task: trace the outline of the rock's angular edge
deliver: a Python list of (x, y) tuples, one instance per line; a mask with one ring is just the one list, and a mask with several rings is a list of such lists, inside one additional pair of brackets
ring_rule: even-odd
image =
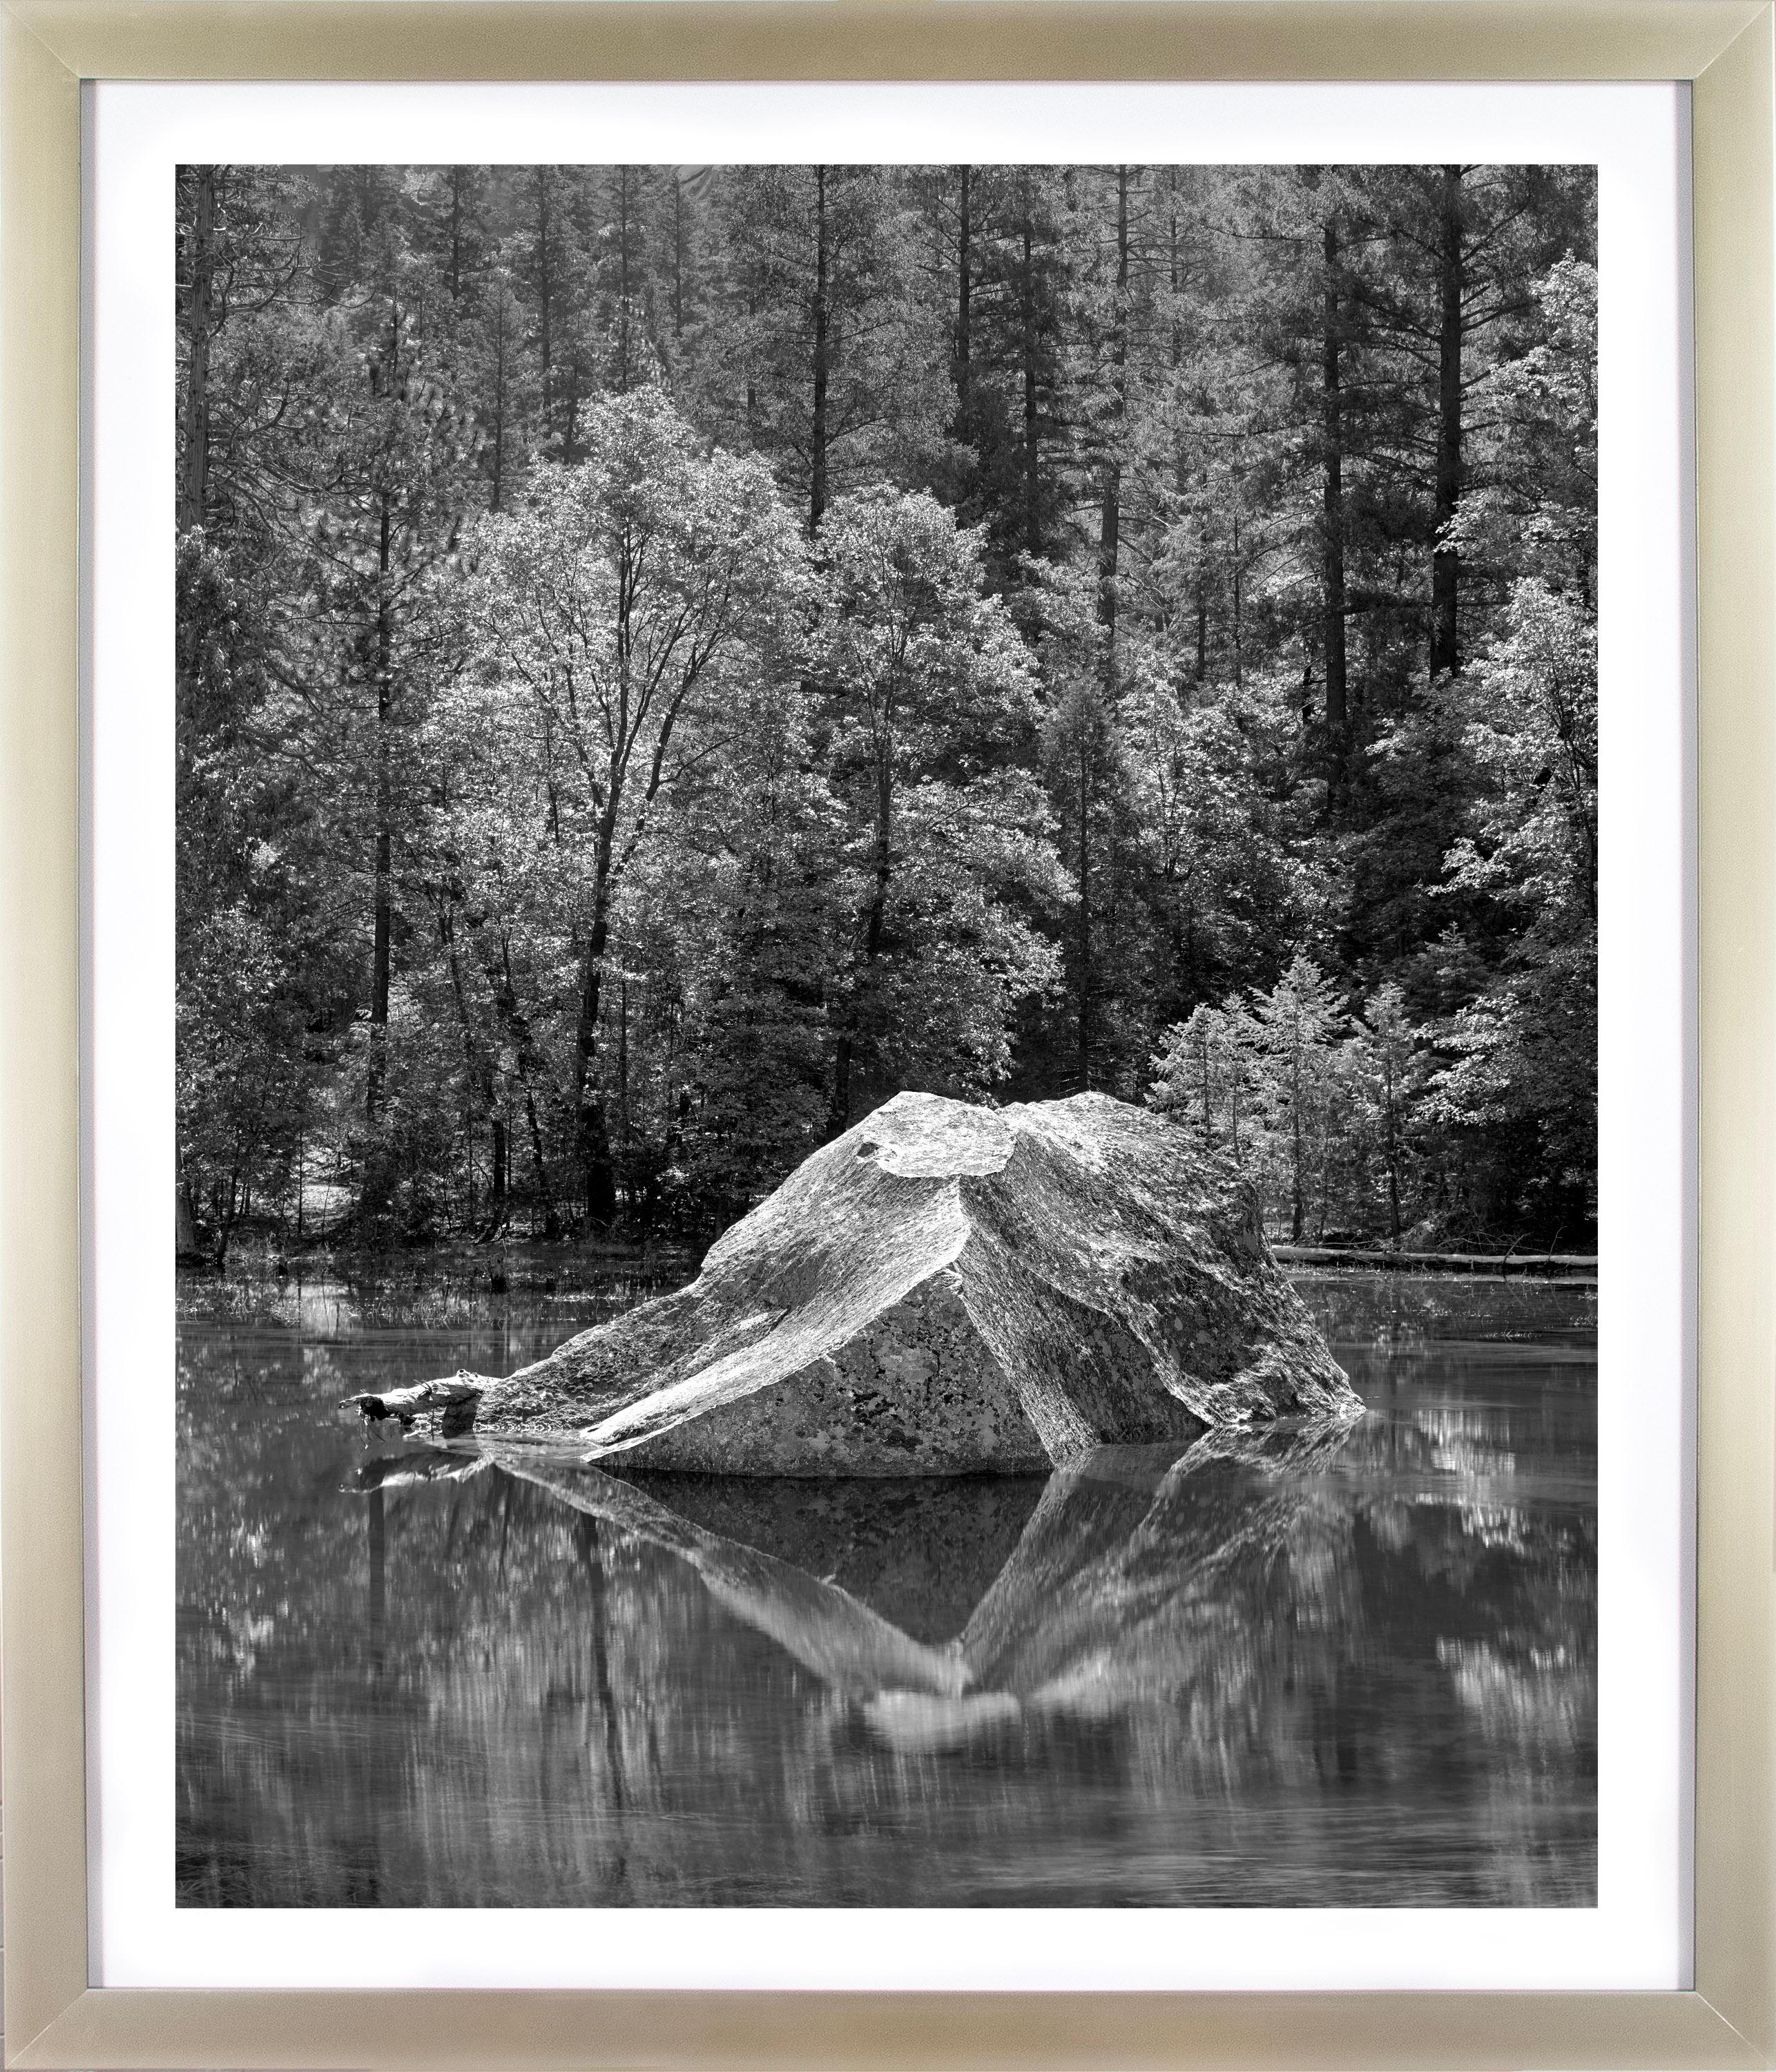
[(1098, 1094), (988, 1111), (931, 1096), (902, 1094), (817, 1152), (710, 1249), (696, 1282), (569, 1341), (546, 1359), (484, 1388), (482, 1429), (526, 1437), (580, 1433), (590, 1460), (706, 1472), (841, 1475), (1041, 1471), (1102, 1444), (1151, 1444), (1286, 1416), (1351, 1416), (1361, 1407), (1223, 1167), (1161, 1118)]

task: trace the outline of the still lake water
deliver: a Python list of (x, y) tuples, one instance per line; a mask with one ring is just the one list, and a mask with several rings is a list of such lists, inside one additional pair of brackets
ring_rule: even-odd
[(179, 1335), (179, 1898), (184, 1906), (1589, 1906), (1596, 1902), (1596, 1291), (1523, 1281), (1308, 1276), (1297, 1282), (1370, 1410), (1334, 1437), (1111, 1450), (1050, 1477), (838, 1484), (652, 1474), (620, 1480), (565, 1462), (473, 1461), (367, 1439), (339, 1397), (455, 1369), (504, 1371), (686, 1272), (539, 1251), (513, 1257), (509, 1293), (487, 1292), (487, 1265), (361, 1281), (187, 1287)]

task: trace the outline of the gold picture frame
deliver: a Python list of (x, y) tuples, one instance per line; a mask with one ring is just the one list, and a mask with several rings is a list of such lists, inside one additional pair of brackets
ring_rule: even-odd
[[(3, 1358), (5, 1919), (6, 2062), (20, 2066), (1745, 2066), (1776, 2063), (1772, 1667), (1776, 1659), (1776, 320), (1773, 320), (1773, 7), (1767, 0), (1161, 0), (1018, 6), (1009, 0), (10, 0), (0, 10), (4, 67), (5, 687), (0, 698), (0, 1358)], [(84, 1695), (80, 854), (80, 82), (85, 79), (1648, 79), (1692, 80), (1700, 650), (1698, 880), (1700, 1213), (1695, 1990), (1685, 1993), (807, 1994), (344, 1991), (127, 1992), (88, 1988)]]

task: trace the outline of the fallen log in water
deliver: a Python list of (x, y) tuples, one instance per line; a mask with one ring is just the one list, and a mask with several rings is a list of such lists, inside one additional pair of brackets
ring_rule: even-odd
[(1512, 1274), (1579, 1279), (1595, 1278), (1598, 1264), (1597, 1256), (1518, 1252), (1503, 1255), (1348, 1249), (1344, 1248), (1278, 1244), (1271, 1248), (1279, 1264), (1359, 1267), (1375, 1270), (1492, 1274), (1504, 1277)]
[(356, 1408), (368, 1421), (397, 1420), (405, 1428), (422, 1413), (442, 1412), (442, 1436), (458, 1437), (473, 1430), (483, 1387), (479, 1380), (461, 1373), (451, 1379), (430, 1380), (402, 1388), (374, 1393), (360, 1393), (343, 1400), (340, 1408)]

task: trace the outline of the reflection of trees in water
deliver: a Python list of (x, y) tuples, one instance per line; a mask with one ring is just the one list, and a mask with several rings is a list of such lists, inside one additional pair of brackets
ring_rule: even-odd
[(1598, 1294), (1595, 1285), (1520, 1276), (1516, 1279), (1338, 1271), (1292, 1272), (1290, 1278), (1325, 1334), (1338, 1346), (1367, 1344), (1392, 1348), (1442, 1342), (1531, 1342), (1543, 1349), (1563, 1344), (1595, 1350)]
[(196, 1903), (1585, 1903), (1594, 1895), (1594, 1536), (1588, 1503), (1541, 1497), (1520, 1470), (1540, 1430), (1536, 1404), (1474, 1408), (1427, 1396), (1407, 1417), (1187, 1450), (1108, 1449), (1040, 1483), (793, 1484), (655, 1477), (644, 1486), (520, 1454), (409, 1453), (372, 1466), (305, 1405), (198, 1420), (187, 1433), (181, 1485), (181, 1890)]
[(492, 1294), (488, 1254), (474, 1262), (429, 1260), (417, 1272), (384, 1269), (350, 1280), (259, 1274), (195, 1281), (181, 1288), (178, 1374), (181, 1401), (207, 1405), (294, 1401), (325, 1404), (364, 1387), (386, 1388), (467, 1367), (477, 1372), (504, 1373), (540, 1358), (575, 1333), (607, 1320), (685, 1277), (693, 1265), (666, 1257), (610, 1265), (536, 1248), (510, 1271), (507, 1292)]
[(518, 1245), (494, 1252), (474, 1244), (335, 1260), (298, 1259), (294, 1267), (251, 1254), (241, 1254), (227, 1275), (182, 1275), (177, 1292), (180, 1318), (202, 1327), (229, 1322), (354, 1344), (364, 1335), (476, 1330), (498, 1316), (541, 1326), (549, 1347), (563, 1338), (694, 1277), (697, 1255), (665, 1248), (600, 1253), (581, 1246)]

